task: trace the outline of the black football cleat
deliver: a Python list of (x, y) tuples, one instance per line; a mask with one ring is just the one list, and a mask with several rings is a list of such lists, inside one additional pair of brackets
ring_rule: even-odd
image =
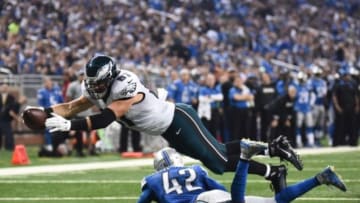
[(271, 172), (269, 176), (266, 179), (271, 181), (271, 187), (272, 189), (275, 193), (275, 195), (287, 187), (286, 178), (287, 172), (287, 168), (283, 165), (279, 165), (281, 166), (272, 166), (271, 168)]
[(289, 142), (285, 136), (281, 135), (275, 139), (271, 142), (269, 144), (269, 151), (270, 157), (278, 156), (281, 160), (285, 160), (291, 163), (296, 169), (301, 170), (303, 169), (303, 164), (299, 156), (294, 150), (291, 146)]
[(340, 175), (337, 174), (332, 166), (329, 166), (322, 171), (322, 172), (317, 175), (316, 176), (317, 179), (321, 184), (332, 185), (341, 190), (345, 192), (347, 189)]

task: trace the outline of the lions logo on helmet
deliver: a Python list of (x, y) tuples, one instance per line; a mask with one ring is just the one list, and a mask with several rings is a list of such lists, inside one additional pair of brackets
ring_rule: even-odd
[(86, 65), (86, 74), (85, 85), (86, 89), (91, 97), (95, 99), (102, 99), (107, 93), (110, 88), (109, 88), (117, 74), (117, 70), (116, 65), (113, 60), (109, 57), (104, 55), (98, 55), (89, 60), (87, 64)]
[(159, 151), (154, 154), (154, 169), (157, 171), (167, 168), (171, 166), (177, 166), (179, 167), (184, 166), (183, 160), (181, 155), (174, 149), (169, 147), (166, 147)]

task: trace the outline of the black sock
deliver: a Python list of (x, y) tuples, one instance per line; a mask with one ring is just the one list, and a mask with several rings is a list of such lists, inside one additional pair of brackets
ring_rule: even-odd
[(240, 159), (240, 155), (230, 155), (232, 156), (228, 156), (228, 162), (227, 160), (225, 171), (228, 172), (235, 172), (237, 167), (237, 165)]
[(233, 141), (226, 143), (225, 144), (225, 145), (227, 152), (228, 157), (233, 156), (239, 155), (238, 156), (239, 159), (241, 150), (240, 145), (240, 140), (236, 140), (238, 141)]
[(250, 174), (254, 174), (259, 175), (264, 177), (266, 175), (267, 171), (267, 165), (253, 160), (250, 160), (249, 162), (249, 166), (248, 173)]

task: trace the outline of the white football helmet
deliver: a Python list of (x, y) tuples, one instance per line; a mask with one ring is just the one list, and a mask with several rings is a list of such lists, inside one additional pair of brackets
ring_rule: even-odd
[(309, 67), (311, 71), (314, 75), (321, 75), (323, 73), (322, 69), (318, 66), (314, 64), (311, 64), (313, 65), (309, 65), (311, 66)]
[(307, 80), (307, 76), (306, 73), (305, 73), (301, 71), (297, 73), (297, 79), (301, 82), (303, 82)]
[(174, 149), (169, 147), (165, 147), (154, 154), (154, 168), (157, 172), (158, 171), (171, 166), (177, 166), (179, 167), (184, 166), (183, 160), (181, 155)]

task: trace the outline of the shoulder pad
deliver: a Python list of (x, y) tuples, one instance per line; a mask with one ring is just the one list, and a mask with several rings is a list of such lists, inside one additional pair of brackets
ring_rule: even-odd
[(141, 182), (141, 189), (143, 189), (146, 185), (147, 184), (146, 177), (144, 177)]
[(140, 81), (138, 77), (133, 73), (128, 71), (122, 70), (118, 76), (115, 79), (111, 89), (111, 96), (114, 100), (130, 98), (134, 96), (138, 93), (139, 86)]

